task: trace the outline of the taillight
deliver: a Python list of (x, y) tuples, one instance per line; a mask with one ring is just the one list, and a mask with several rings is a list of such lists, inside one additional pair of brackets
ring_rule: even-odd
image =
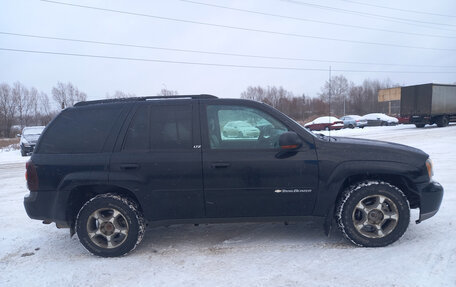
[(27, 183), (27, 186), (30, 191), (36, 191), (38, 188), (38, 177), (35, 166), (31, 160), (28, 160), (26, 164), (26, 175), (25, 175)]

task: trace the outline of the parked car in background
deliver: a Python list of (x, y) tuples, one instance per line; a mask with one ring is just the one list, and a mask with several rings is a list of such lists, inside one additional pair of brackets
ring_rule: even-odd
[(258, 138), (260, 133), (260, 130), (252, 125), (245, 121), (229, 121), (223, 128), (223, 136), (229, 138)]
[(372, 114), (367, 114), (362, 117), (367, 120), (368, 124), (366, 125), (371, 126), (383, 126), (396, 125), (400, 122), (397, 118), (389, 116), (385, 114), (379, 113), (370, 113)]
[(20, 142), (20, 145), (21, 155), (24, 156), (31, 154), (34, 150), (34, 148), (41, 134), (45, 127), (43, 126), (32, 126), (30, 127), (25, 127), (22, 131)]
[(344, 122), (335, 117), (329, 116), (323, 116), (325, 117), (320, 117), (315, 119), (315, 120), (304, 125), (304, 127), (309, 129), (310, 130), (338, 130), (342, 129), (344, 126)]
[(396, 118), (398, 119), (400, 125), (401, 124), (410, 124), (410, 119), (409, 117), (397, 116)]
[(367, 120), (358, 115), (348, 115), (341, 118), (344, 124), (344, 128), (350, 128), (352, 129), (356, 127), (363, 128), (366, 126), (367, 126)]

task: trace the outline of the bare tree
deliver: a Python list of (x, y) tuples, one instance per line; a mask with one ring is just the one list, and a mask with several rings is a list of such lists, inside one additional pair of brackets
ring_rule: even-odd
[(17, 106), (17, 110), (19, 119), (19, 123), (21, 127), (21, 130), (26, 124), (26, 119), (30, 114), (30, 110), (29, 91), (23, 84), (19, 82), (15, 82), (13, 85), (12, 91), (12, 95), (15, 100)]
[(79, 91), (77, 87), (73, 86), (73, 84), (69, 82), (70, 83), (65, 84), (59, 81), (56, 86), (52, 90), (52, 94), (54, 99), (59, 105), (62, 109), (73, 106), (73, 105), (78, 102), (87, 100), (87, 95), (83, 92)]
[(56, 86), (52, 88), (52, 92), (53, 98), (59, 105), (62, 109), (63, 109), (69, 106), (69, 102), (66, 90), (66, 87), (64, 83), (60, 82), (58, 82)]
[(16, 104), (15, 99), (12, 95), (11, 87), (8, 84), (4, 83), (0, 85), (0, 114), (2, 119), (1, 121), (2, 125), (1, 130), (2, 128), (2, 136), (7, 137), (11, 136), (11, 130), (16, 113), (17, 109), (16, 108)]
[[(350, 88), (354, 84), (349, 82), (343, 75), (338, 75), (340, 76), (335, 76), (331, 77), (331, 82), (326, 81), (324, 85), (321, 89), (321, 91), (319, 95), (321, 99), (331, 105), (331, 114), (341, 115), (345, 115), (347, 110), (347, 105)], [(330, 97), (331, 95), (331, 103), (329, 103)]]
[(106, 95), (106, 98), (111, 99), (116, 99), (125, 98), (136, 97), (136, 95), (132, 93), (126, 93), (122, 91), (116, 90), (114, 94), (111, 97), (108, 92)]
[(178, 91), (165, 89), (161, 89), (161, 91), (156, 95), (159, 96), (171, 96), (178, 95)]

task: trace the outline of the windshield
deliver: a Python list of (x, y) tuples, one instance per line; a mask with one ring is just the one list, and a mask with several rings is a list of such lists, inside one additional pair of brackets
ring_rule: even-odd
[(25, 135), (40, 135), (44, 129), (46, 127), (42, 126), (38, 126), (40, 127), (32, 127), (24, 128), (23, 133)]

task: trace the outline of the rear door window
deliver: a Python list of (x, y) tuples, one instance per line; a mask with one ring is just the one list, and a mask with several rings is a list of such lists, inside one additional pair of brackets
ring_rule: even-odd
[(192, 131), (192, 105), (142, 105), (136, 113), (127, 131), (123, 149), (128, 151), (141, 150), (148, 150), (191, 149), (193, 136)]
[(126, 134), (126, 138), (124, 146), (124, 150), (133, 151), (139, 151), (148, 150), (150, 146), (149, 143), (149, 111), (148, 106), (142, 105), (137, 111), (133, 119), (130, 124)]
[(174, 105), (172, 106), (151, 106), (151, 126), (150, 130), (151, 134), (151, 149), (192, 149), (192, 115), (191, 106), (186, 106)]

